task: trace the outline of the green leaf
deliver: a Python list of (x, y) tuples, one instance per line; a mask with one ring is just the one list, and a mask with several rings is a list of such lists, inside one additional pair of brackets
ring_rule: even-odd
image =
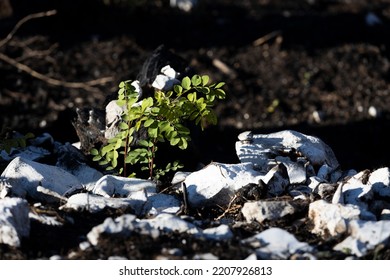
[(122, 130), (127, 130), (129, 127), (127, 123), (125, 122), (120, 122), (119, 124), (119, 128)]
[(205, 75), (203, 75), (202, 78), (202, 85), (205, 86), (208, 84), (209, 80), (209, 76)]
[(220, 82), (214, 86), (216, 87), (214, 88), (218, 89), (224, 86), (226, 84), (224, 82)]
[(153, 101), (152, 97), (148, 97), (150, 98), (147, 98), (143, 100), (141, 105), (142, 111), (143, 112), (148, 108), (152, 106), (153, 105)]
[(183, 87), (179, 85), (174, 85), (174, 90), (177, 94), (179, 97), (182, 93), (183, 89)]
[(183, 150), (187, 149), (188, 145), (188, 143), (186, 139), (187, 138), (181, 137), (179, 142), (180, 142), (178, 147)]
[(197, 86), (201, 84), (202, 82), (202, 78), (198, 75), (194, 75), (191, 80), (193, 86)]
[(144, 123), (144, 127), (148, 127), (152, 125), (155, 121), (154, 119), (147, 119)]
[(138, 142), (140, 146), (147, 147), (149, 147), (149, 142), (145, 140), (139, 140)]
[(148, 135), (152, 138), (157, 138), (158, 136), (158, 128), (156, 127), (152, 127), (152, 126), (148, 128)]
[(186, 90), (190, 89), (191, 85), (191, 81), (189, 77), (184, 77), (182, 81), (181, 86)]
[(92, 148), (90, 151), (90, 154), (94, 156), (98, 155), (99, 153), (99, 152), (96, 148)]
[(93, 157), (92, 160), (95, 161), (99, 161), (103, 158), (99, 155), (97, 155)]
[(180, 141), (180, 138), (173, 138), (170, 140), (170, 144), (173, 146), (177, 145)]

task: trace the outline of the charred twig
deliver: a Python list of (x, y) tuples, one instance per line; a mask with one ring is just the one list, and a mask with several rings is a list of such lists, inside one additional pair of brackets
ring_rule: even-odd
[(93, 86), (104, 84), (113, 80), (113, 77), (105, 77), (98, 79), (90, 81), (84, 82), (69, 82), (56, 79), (46, 76), (34, 70), (28, 66), (17, 61), (1, 53), (0, 54), (0, 59), (10, 64), (20, 70), (27, 73), (32, 76), (54, 86), (61, 86), (71, 88), (79, 88), (91, 91), (98, 91)]
[(41, 12), (37, 13), (28, 15), (20, 20), (14, 27), (10, 33), (2, 40), (0, 42), (0, 48), (7, 44), (13, 37), (14, 35), (20, 28), (23, 24), (30, 20), (45, 17), (52, 16), (56, 14), (58, 12), (55, 10), (49, 10), (51, 11)]
[[(94, 86), (105, 84), (114, 80), (112, 77), (104, 77), (99, 79), (83, 82), (71, 82), (60, 80), (50, 77), (38, 72), (26, 65), (19, 61), (26, 58), (26, 56), (23, 56), (16, 59), (10, 57), (5, 54), (0, 52), (0, 60), (1, 60), (13, 66), (19, 70), (28, 74), (33, 77), (55, 86), (61, 86), (69, 88), (73, 88), (82, 89), (89, 91), (95, 92), (99, 90)], [(20, 28), (23, 24), (30, 20), (54, 15), (58, 12), (55, 10), (49, 10), (51, 11), (42, 12), (29, 15), (21, 19), (15, 26), (12, 30), (4, 39), (0, 40), (0, 48), (1, 48), (8, 44), (15, 34)], [(27, 57), (35, 57), (49, 54), (53, 49), (55, 45), (45, 51), (41, 51), (37, 52), (32, 50), (26, 46), (24, 46), (25, 50), (27, 48), (29, 53)]]
[(282, 32), (278, 30), (269, 33), (257, 39), (252, 43), (254, 47), (255, 46), (259, 46), (262, 45), (268, 41), (274, 38), (279, 36), (281, 33)]

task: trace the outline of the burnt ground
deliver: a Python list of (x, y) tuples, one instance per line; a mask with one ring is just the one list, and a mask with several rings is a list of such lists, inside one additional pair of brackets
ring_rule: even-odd
[[(244, 130), (266, 133), (286, 129), (292, 129), (319, 137), (333, 149), (343, 169), (372, 169), (389, 165), (390, 94), (390, 4), (385, 0), (368, 1), (318, 0), (309, 1), (261, 0), (234, 1), (230, 0), (200, 0), (200, 5), (189, 14), (169, 7), (168, 1), (64, 1), (37, 1), (13, 0), (13, 16), (0, 19), (0, 38), (4, 38), (22, 16), (56, 8), (56, 15), (30, 21), (21, 28), (6, 45), (0, 47), (0, 52), (45, 75), (62, 81), (83, 82), (110, 76), (112, 80), (89, 89), (55, 86), (40, 80), (0, 59), (0, 124), (23, 133), (32, 132), (36, 134), (48, 132), (59, 142), (77, 142), (78, 138), (71, 123), (76, 108), (85, 106), (102, 107), (106, 96), (115, 92), (120, 81), (135, 78), (144, 61), (157, 46), (163, 44), (187, 60), (197, 73), (207, 74), (215, 81), (225, 81), (228, 98), (215, 107), (220, 122), (217, 126), (207, 128), (200, 138), (200, 147), (204, 154), (202, 160), (206, 165), (210, 160), (229, 163), (237, 162), (234, 147), (237, 135)], [(31, 238), (25, 241), (21, 250), (0, 246), (0, 258), (45, 258), (55, 254), (65, 255), (71, 250), (76, 250), (75, 258), (106, 258), (116, 250), (135, 258), (151, 258), (161, 255), (162, 247), (176, 247), (178, 239), (191, 237), (165, 236), (158, 245), (135, 237), (125, 242), (115, 241), (125, 246), (110, 246), (110, 242), (95, 251), (77, 252), (77, 245), (89, 229), (104, 219), (109, 213), (102, 213), (100, 217), (67, 213), (58, 213), (65, 217), (72, 216), (76, 223), (50, 232), (44, 226), (32, 224)], [(311, 235), (304, 215), (278, 222), (302, 240), (319, 244), (327, 251), (335, 241), (322, 241)], [(213, 244), (214, 253), (222, 258), (240, 258), (246, 255), (246, 249), (233, 240), (231, 244)], [(211, 248), (208, 244), (188, 240), (179, 244), (186, 257)], [(254, 224), (236, 230), (237, 236), (245, 236), (271, 225)], [(370, 13), (375, 14), (382, 23), (373, 25), (367, 24), (366, 19)], [(380, 248), (371, 255), (389, 259), (389, 250)], [(325, 254), (322, 258), (341, 258), (342, 256)], [(207, 218), (211, 220), (222, 213), (218, 212)]]

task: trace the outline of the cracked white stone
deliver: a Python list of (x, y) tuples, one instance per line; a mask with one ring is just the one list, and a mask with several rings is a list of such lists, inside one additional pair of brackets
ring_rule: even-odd
[(270, 228), (265, 230), (260, 233), (248, 238), (243, 240), (242, 242), (256, 248), (256, 254), (259, 259), (289, 259), (293, 255), (311, 254), (314, 250), (308, 243), (304, 242), (299, 242), (295, 237), (295, 236), (285, 230), (278, 228)]
[(6, 197), (8, 198), (0, 199), (0, 243), (9, 245), (15, 247), (19, 247), (21, 244), (21, 239), (29, 236), (30, 232), (29, 207), (28, 203), (26, 200), (19, 198), (10, 198)]
[(268, 134), (253, 134), (245, 132), (238, 137), (240, 141), (236, 141), (236, 153), (242, 163), (251, 162), (254, 164), (264, 172), (267, 172), (272, 165), (270, 167), (270, 162), (277, 156), (282, 156), (286, 153), (293, 152), (305, 158), (314, 166), (320, 167), (326, 164), (330, 167), (329, 173), (334, 171), (340, 166), (333, 152), (330, 147), (317, 137), (310, 136), (291, 130), (282, 131)]
[(156, 238), (160, 235), (160, 232), (168, 232), (187, 233), (191, 235), (202, 235), (202, 231), (194, 225), (174, 215), (163, 213), (151, 219), (136, 219), (136, 216), (129, 214), (123, 215), (114, 219), (108, 218), (101, 224), (93, 228), (87, 235), (87, 237), (90, 243), (96, 246), (98, 244), (99, 236), (103, 233), (114, 234), (118, 234), (125, 237), (130, 236), (136, 230), (139, 234), (146, 235)]
[(62, 209), (71, 209), (77, 211), (87, 211), (91, 213), (96, 213), (103, 210), (107, 208), (120, 209), (126, 209), (130, 208), (134, 210), (135, 209), (141, 209), (138, 211), (142, 211), (143, 204), (146, 202), (146, 197), (143, 197), (144, 201), (142, 201), (126, 198), (113, 198), (105, 197), (93, 194), (85, 193), (81, 193), (70, 196), (64, 205), (59, 208)]
[(334, 250), (341, 251), (345, 253), (356, 255), (358, 257), (362, 257), (377, 246), (382, 243), (388, 243), (390, 236), (390, 221), (385, 220), (383, 221), (372, 221), (354, 220), (349, 223), (348, 230), (349, 236), (333, 248)]
[(296, 208), (292, 202), (286, 201), (256, 201), (252, 202), (246, 202), (242, 208), (241, 211), (247, 222), (251, 222), (251, 221), (255, 220), (260, 223), (266, 220), (275, 220), (283, 217), (289, 214), (293, 214), (296, 212)]
[(341, 235), (347, 231), (349, 222), (353, 220), (363, 219), (361, 218), (374, 220), (376, 219), (374, 215), (368, 212), (363, 210), (358, 207), (353, 205), (349, 205), (335, 204), (329, 203), (324, 200), (318, 200), (309, 204), (309, 210), (308, 215), (309, 219), (313, 222), (314, 226), (312, 233), (320, 235), (324, 237)]
[(187, 189), (189, 203), (193, 207), (211, 205), (209, 204), (227, 205), (230, 201), (236, 190), (250, 183), (254, 183), (257, 184), (262, 177), (259, 172), (255, 171), (251, 163), (241, 164), (232, 164), (212, 163), (200, 170), (190, 174), (185, 178), (185, 182)]
[(73, 175), (58, 167), (39, 163), (18, 157), (11, 161), (1, 175), (2, 181), (0, 185), (0, 199), (8, 196), (25, 198), (26, 197), (31, 197), (36, 200), (44, 202), (56, 202), (58, 198), (54, 198), (38, 191), (38, 187), (40, 186), (57, 193), (62, 196), (66, 196), (76, 191), (84, 188), (80, 181)]
[(92, 193), (107, 197), (119, 196), (120, 197), (129, 197), (135, 192), (140, 191), (144, 191), (147, 197), (148, 196), (156, 193), (156, 185), (153, 181), (149, 180), (142, 179), (136, 178), (127, 178), (118, 176), (110, 175), (105, 175), (98, 180), (95, 185), (91, 191)]

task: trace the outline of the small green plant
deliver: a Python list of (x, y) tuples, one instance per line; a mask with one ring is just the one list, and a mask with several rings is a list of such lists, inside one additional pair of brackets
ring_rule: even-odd
[(7, 153), (9, 154), (10, 153), (12, 148), (16, 148), (20, 147), (24, 148), (27, 144), (27, 140), (32, 138), (35, 136), (31, 133), (28, 133), (24, 135), (12, 133), (10, 130), (3, 127), (1, 131), (0, 132), (0, 151), (3, 150)]
[[(155, 90), (154, 96), (138, 101), (139, 95), (129, 81), (121, 82), (119, 86), (117, 104), (125, 109), (119, 124), (119, 132), (112, 138), (100, 150), (92, 149), (93, 160), (105, 165), (107, 170), (117, 170), (119, 158), (123, 159), (123, 163), (117, 172), (125, 176), (136, 176), (128, 171), (128, 165), (140, 164), (142, 170), (148, 170), (150, 178), (157, 179), (170, 171), (175, 171), (183, 166), (177, 161), (170, 163), (163, 169), (156, 168), (155, 160), (159, 142), (168, 142), (172, 146), (176, 146), (180, 149), (187, 149), (188, 143), (191, 139), (189, 128), (184, 124), (192, 122), (204, 129), (207, 124), (217, 124), (217, 117), (212, 108), (217, 100), (226, 98), (226, 92), (222, 89), (224, 82), (209, 84), (209, 76), (194, 75), (192, 78), (184, 77), (180, 84), (176, 84), (172, 89), (167, 91)], [(146, 137), (135, 137), (143, 132)]]

